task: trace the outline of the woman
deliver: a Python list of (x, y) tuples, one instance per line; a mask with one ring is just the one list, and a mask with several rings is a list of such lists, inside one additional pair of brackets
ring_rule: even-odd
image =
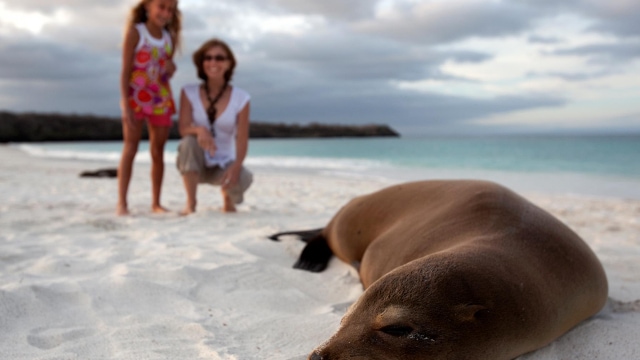
[(197, 203), (196, 196), (198, 183), (208, 183), (221, 186), (224, 212), (236, 212), (235, 205), (243, 202), (243, 195), (252, 182), (252, 174), (242, 165), (248, 150), (250, 97), (247, 92), (230, 84), (236, 64), (235, 57), (227, 44), (217, 38), (204, 43), (193, 55), (193, 60), (202, 83), (187, 85), (181, 89), (179, 127), (182, 139), (178, 147), (177, 166), (182, 175), (187, 197), (187, 202), (182, 214), (186, 215), (195, 212)]

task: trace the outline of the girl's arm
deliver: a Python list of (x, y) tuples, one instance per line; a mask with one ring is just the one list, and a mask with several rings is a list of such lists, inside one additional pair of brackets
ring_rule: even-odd
[(173, 35), (171, 35), (172, 49), (169, 59), (166, 66), (166, 71), (169, 77), (170, 78), (171, 78), (177, 69), (177, 67), (173, 59), (176, 51), (176, 37)]
[(133, 126), (133, 112), (129, 105), (128, 99), (129, 91), (129, 83), (131, 76), (135, 53), (135, 48), (140, 38), (138, 32), (132, 25), (128, 29), (125, 35), (123, 46), (122, 65), (120, 81), (120, 85), (121, 99), (120, 104), (123, 122), (128, 126)]
[(248, 102), (238, 115), (237, 120), (236, 151), (236, 160), (225, 173), (222, 180), (222, 184), (223, 189), (230, 187), (236, 184), (239, 180), (241, 170), (248, 151), (249, 127), (250, 103)]
[(199, 145), (204, 150), (209, 152), (213, 156), (216, 149), (214, 140), (210, 133), (208, 128), (196, 125), (193, 120), (192, 116), (193, 112), (192, 105), (185, 93), (182, 89), (180, 97), (180, 105), (178, 126), (180, 135), (183, 137), (192, 135), (196, 137)]

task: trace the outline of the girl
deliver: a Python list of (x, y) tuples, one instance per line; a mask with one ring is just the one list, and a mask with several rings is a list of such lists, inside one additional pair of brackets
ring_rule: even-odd
[(226, 43), (218, 39), (213, 39), (206, 42), (194, 53), (193, 58), (201, 83), (196, 83), (183, 87), (180, 100), (179, 128), (182, 138), (178, 148), (177, 166), (182, 175), (187, 197), (187, 202), (181, 214), (186, 215), (196, 211), (196, 191), (198, 183), (207, 183), (221, 186), (224, 212), (236, 212), (235, 205), (242, 202), (244, 193), (252, 183), (252, 174), (242, 165), (248, 151), (250, 100), (250, 95), (245, 91), (230, 84), (236, 64), (234, 55)]
[(163, 153), (171, 125), (171, 115), (175, 113), (175, 108), (169, 81), (175, 70), (173, 59), (174, 50), (178, 44), (178, 38), (181, 27), (177, 0), (142, 0), (132, 10), (124, 41), (121, 78), (121, 105), (124, 143), (118, 173), (119, 198), (117, 208), (117, 215), (128, 215), (127, 195), (134, 160), (143, 129), (143, 122), (147, 122), (150, 152), (152, 161), (151, 171), (152, 189), (152, 212), (161, 213), (169, 211), (160, 205), (160, 192), (164, 170)]

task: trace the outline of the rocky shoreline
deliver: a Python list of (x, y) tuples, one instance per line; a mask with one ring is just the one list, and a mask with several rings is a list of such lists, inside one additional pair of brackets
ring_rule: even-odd
[[(70, 141), (89, 141), (122, 140), (122, 129), (120, 119), (116, 118), (80, 115), (22, 113), (0, 112), (0, 143), (13, 142)], [(307, 125), (259, 122), (252, 122), (250, 129), (250, 138), (317, 138), (340, 137), (400, 137), (398, 133), (389, 126), (377, 124), (363, 125), (333, 125), (312, 123)], [(170, 139), (176, 139), (180, 138), (175, 122), (170, 133)], [(147, 138), (146, 129), (143, 137)]]

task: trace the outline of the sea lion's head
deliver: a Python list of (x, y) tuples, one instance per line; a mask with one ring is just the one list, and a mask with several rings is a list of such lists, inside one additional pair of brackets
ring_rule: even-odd
[(415, 359), (489, 359), (495, 356), (494, 345), (496, 318), (500, 316), (494, 309), (491, 295), (477, 288), (483, 288), (472, 283), (465, 269), (446, 261), (426, 266), (417, 260), (396, 269), (382, 277), (368, 288), (342, 319), (340, 328), (335, 335), (309, 355), (309, 360), (376, 359), (398, 360)]

